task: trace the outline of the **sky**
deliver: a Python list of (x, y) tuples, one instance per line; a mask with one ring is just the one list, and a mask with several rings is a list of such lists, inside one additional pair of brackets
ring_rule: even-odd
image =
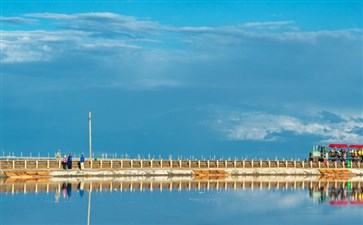
[(313, 145), (334, 143), (363, 144), (363, 1), (130, 1), (94, 1), (86, 0), (70, 1), (64, 0), (46, 1), (2, 0), (1, 7), (1, 151), (5, 154), (54, 154), (59, 148), (63, 152), (88, 153), (88, 112), (92, 110), (93, 138), (93, 152), (98, 155), (102, 153), (146, 157), (150, 155), (156, 157), (221, 157), (306, 158)]

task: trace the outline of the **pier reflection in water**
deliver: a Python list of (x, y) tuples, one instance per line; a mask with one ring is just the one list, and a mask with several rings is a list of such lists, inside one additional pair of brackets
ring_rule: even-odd
[(0, 185), (1, 205), (1, 224), (152, 224), (251, 224), (305, 224), (309, 223), (330, 224), (341, 224), (342, 219), (350, 224), (363, 224), (363, 178), (354, 177), (349, 180), (326, 180), (318, 177), (260, 176), (258, 177), (228, 177), (221, 180), (197, 180), (191, 177), (159, 177), (142, 179), (138, 178), (95, 178), (73, 179), (69, 178), (42, 180), (2, 180)]

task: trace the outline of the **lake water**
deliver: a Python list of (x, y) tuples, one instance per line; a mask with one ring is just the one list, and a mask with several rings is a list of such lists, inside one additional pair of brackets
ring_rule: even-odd
[(185, 181), (176, 182), (168, 188), (160, 188), (160, 182), (165, 184), (165, 180), (157, 181), (141, 184), (143, 182), (121, 181), (104, 182), (92, 181), (92, 188), (87, 181), (57, 180), (59, 181), (27, 183), (15, 181), (3, 181), (1, 187), (1, 197), (0, 224), (38, 224), (94, 224), (193, 224), (197, 225), (228, 224), (309, 224), (363, 224), (363, 191), (362, 182), (351, 182), (338, 183), (337, 187), (320, 185), (311, 186), (308, 180), (305, 184), (297, 183), (298, 187), (292, 188), (290, 184), (297, 184), (290, 181), (276, 188), (276, 183), (257, 183), (249, 182), (239, 183), (238, 187), (220, 181), (208, 183), (193, 183), (195, 188), (187, 188), (191, 181)]

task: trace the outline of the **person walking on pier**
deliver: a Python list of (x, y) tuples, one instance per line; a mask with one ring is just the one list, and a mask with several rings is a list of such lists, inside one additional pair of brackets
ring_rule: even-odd
[(69, 153), (67, 163), (68, 161), (68, 169), (72, 169), (72, 155), (73, 154)]
[(68, 159), (66, 155), (64, 155), (62, 165), (63, 165), (63, 169), (66, 170), (67, 169), (67, 165)]
[(84, 170), (84, 165), (85, 159), (83, 154), (82, 152), (80, 159), (80, 169), (83, 170)]

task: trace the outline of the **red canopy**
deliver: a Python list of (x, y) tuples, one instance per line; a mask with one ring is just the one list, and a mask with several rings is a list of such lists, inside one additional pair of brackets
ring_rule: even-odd
[(362, 149), (363, 147), (363, 145), (350, 145), (349, 148), (357, 148)]
[(332, 148), (348, 148), (348, 145), (346, 144), (330, 144), (329, 147)]

